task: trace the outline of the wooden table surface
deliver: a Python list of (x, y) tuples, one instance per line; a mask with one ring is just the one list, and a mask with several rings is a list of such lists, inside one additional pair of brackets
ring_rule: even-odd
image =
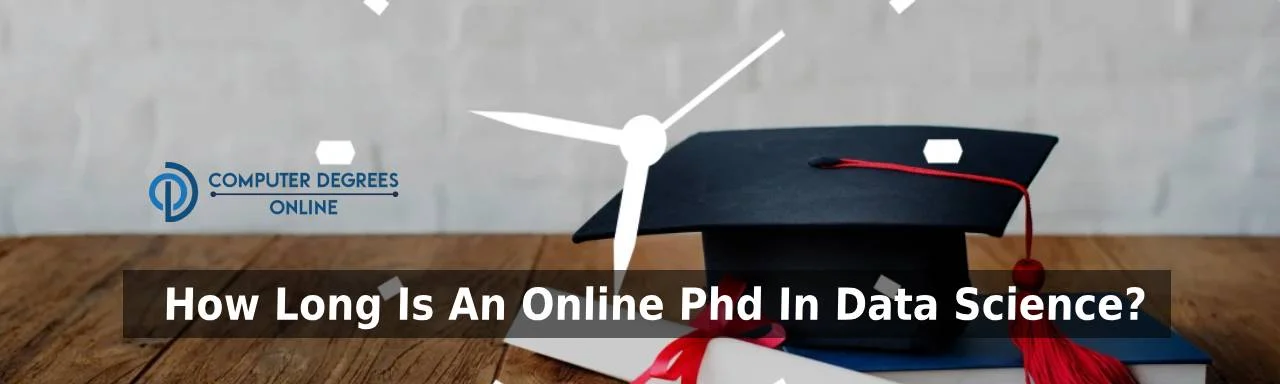
[[(0, 383), (199, 383), (203, 382), (300, 383), (493, 383), (615, 383), (619, 382), (489, 339), (203, 339), (126, 340), (122, 337), (122, 268), (311, 269), (344, 268), (386, 269), (445, 268), (547, 270), (609, 269), (611, 260), (609, 241), (573, 245), (566, 236), (514, 235), (476, 236), (345, 236), (339, 237), (249, 236), (101, 236), (0, 238)], [(1052, 269), (1157, 269), (1173, 271), (1172, 325), (1215, 358), (1211, 381), (1234, 383), (1280, 382), (1280, 293), (1280, 238), (1100, 237), (1037, 237), (1036, 255)], [(678, 235), (641, 238), (632, 269), (695, 269), (701, 266), (699, 237)], [(970, 260), (973, 269), (1003, 269), (1020, 255), (1021, 237), (996, 238), (970, 237)], [(538, 284), (539, 275), (531, 272), (527, 283)]]

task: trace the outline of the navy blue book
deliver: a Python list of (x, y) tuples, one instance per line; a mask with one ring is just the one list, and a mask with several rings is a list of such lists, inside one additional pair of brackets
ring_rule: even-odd
[[(905, 384), (926, 383), (981, 383), (985, 384), (1024, 383), (1021, 354), (1008, 338), (987, 337), (1000, 327), (1007, 330), (1007, 323), (993, 322), (977, 322), (970, 325), (965, 334), (953, 347), (942, 353), (925, 355), (864, 350), (784, 347), (787, 352)], [(1144, 383), (1205, 384), (1210, 357), (1175, 332), (1169, 331), (1158, 337), (1098, 337), (1072, 338), (1076, 343), (1114, 357), (1128, 365), (1139, 381)], [(1106, 327), (1117, 330), (1117, 325), (1103, 322), (1058, 321), (1058, 325), (1065, 334), (1087, 334), (1081, 327)], [(1143, 327), (1159, 326), (1166, 330), (1165, 326), (1143, 313), (1137, 322), (1121, 327)]]

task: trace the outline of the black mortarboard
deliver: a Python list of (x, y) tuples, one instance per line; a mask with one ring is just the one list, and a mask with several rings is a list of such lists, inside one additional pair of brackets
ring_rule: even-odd
[[(875, 169), (827, 169), (848, 158), (1005, 179), (1023, 186), (1029, 185), (1058, 141), (1056, 137), (1038, 134), (966, 128), (927, 126), (857, 126), (704, 132), (696, 134), (672, 148), (651, 168), (639, 226), (639, 235), (701, 231), (709, 285), (725, 273), (757, 272), (742, 279), (753, 285), (795, 287), (806, 282), (778, 281), (783, 271), (856, 271), (839, 285), (854, 287), (871, 296), (884, 278), (914, 294), (930, 294), (938, 299), (938, 321), (891, 323), (828, 320), (786, 324), (789, 345), (860, 347), (907, 350), (936, 349), (949, 344), (962, 332), (964, 324), (953, 319), (955, 290), (970, 285), (964, 235), (970, 232), (1001, 236), (1023, 195), (1016, 189), (996, 184)], [(573, 235), (574, 243), (613, 237), (620, 197), (615, 196)], [(929, 164), (924, 154), (925, 143), (932, 139), (958, 140), (964, 152), (957, 164)], [(866, 334), (886, 335), (882, 338), (832, 338), (837, 328), (858, 327)], [(765, 299), (763, 311), (768, 314), (777, 304)], [(836, 284), (829, 281), (808, 284)]]

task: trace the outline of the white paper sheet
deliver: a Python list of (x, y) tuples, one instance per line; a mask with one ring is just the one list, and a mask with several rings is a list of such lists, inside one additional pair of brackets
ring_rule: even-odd
[[(833, 383), (856, 384), (898, 384), (891, 381), (731, 338), (719, 338), (711, 341), (703, 361), (698, 383), (703, 384), (776, 384), (785, 379), (785, 384)], [(666, 338), (530, 338), (508, 337), (505, 343), (628, 382), (644, 372), (663, 348), (680, 335), (693, 329), (677, 323), (663, 321), (653, 322), (635, 321), (631, 322), (601, 322), (602, 326), (616, 324), (620, 328), (617, 334), (653, 334), (672, 335)], [(509, 331), (509, 335), (539, 335), (539, 328), (552, 329), (554, 320), (534, 321), (520, 313)], [(640, 333), (634, 327), (646, 327)], [(552, 291), (557, 296), (565, 293)]]

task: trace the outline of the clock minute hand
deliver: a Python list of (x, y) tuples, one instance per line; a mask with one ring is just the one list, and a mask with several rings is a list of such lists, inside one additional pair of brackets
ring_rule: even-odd
[(510, 125), (517, 128), (571, 138), (618, 146), (622, 140), (622, 131), (618, 129), (575, 121), (521, 112), (471, 111), (472, 113)]

